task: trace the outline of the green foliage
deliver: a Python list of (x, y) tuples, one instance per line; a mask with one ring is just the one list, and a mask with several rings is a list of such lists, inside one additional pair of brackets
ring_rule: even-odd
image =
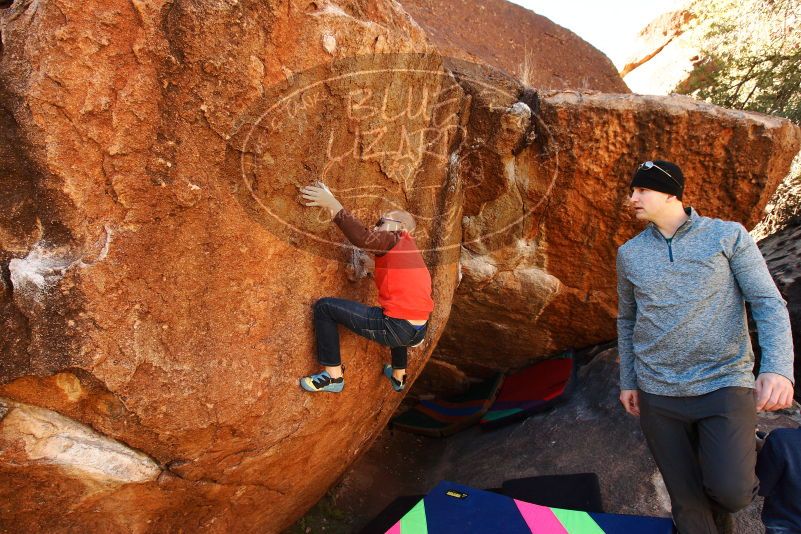
[(729, 108), (751, 110), (783, 116), (801, 123), (801, 0), (708, 0), (695, 4), (691, 9), (696, 11), (703, 27), (702, 32), (701, 56), (705, 58), (695, 69), (686, 82), (675, 90)]

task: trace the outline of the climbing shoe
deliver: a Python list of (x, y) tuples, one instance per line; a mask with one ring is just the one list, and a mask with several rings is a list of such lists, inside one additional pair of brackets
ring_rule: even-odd
[(301, 387), (305, 390), (311, 392), (331, 392), (338, 393), (342, 391), (344, 387), (344, 377), (342, 377), (335, 379), (330, 376), (327, 371), (322, 371), (322, 372), (303, 377), (299, 381)]
[(393, 377), (393, 367), (389, 364), (384, 364), (384, 374), (387, 378), (395, 391), (400, 392), (404, 390), (405, 386), (406, 375), (404, 375), (403, 379), (400, 381)]

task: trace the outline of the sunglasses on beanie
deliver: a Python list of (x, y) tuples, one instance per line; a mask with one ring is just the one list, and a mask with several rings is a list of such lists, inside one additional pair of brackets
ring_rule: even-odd
[(669, 177), (675, 183), (681, 187), (683, 187), (681, 183), (668, 172), (664, 169), (657, 165), (652, 161), (647, 161), (639, 165), (638, 170), (643, 170), (641, 169), (650, 170), (652, 167), (657, 169)]

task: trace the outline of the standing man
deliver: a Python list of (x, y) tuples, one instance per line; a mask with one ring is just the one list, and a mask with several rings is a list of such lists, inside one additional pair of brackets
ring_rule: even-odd
[[(646, 229), (618, 249), (617, 264), (619, 310), (617, 323), (620, 359), (620, 400), (628, 413), (640, 417), (641, 428), (670, 494), (674, 521), (681, 534), (713, 534), (731, 532), (733, 522), (730, 514), (747, 506), (757, 492), (755, 438), (756, 410), (772, 411), (791, 406), (793, 394), (793, 349), (788, 312), (757, 246), (744, 227), (738, 223), (703, 217), (682, 203), (684, 177), (678, 165), (664, 161), (648, 161), (640, 165), (632, 180), (630, 201), (637, 219), (649, 222)], [(754, 380), (754, 357), (747, 326), (745, 302), (749, 302), (757, 327), (762, 356), (758, 379)]]
[(378, 293), (379, 306), (368, 306), (358, 302), (329, 297), (318, 300), (314, 306), (314, 318), (318, 363), (325, 368), (321, 371), (301, 378), (299, 384), (305, 391), (340, 393), (344, 387), (343, 369), (340, 352), (338, 325), (343, 325), (357, 334), (389, 347), (392, 363), (383, 365), (383, 373), (396, 393), (404, 391), (406, 384), (407, 348), (423, 343), (429, 317), (434, 308), (431, 275), (411, 234), (417, 226), (412, 215), (402, 210), (392, 210), (383, 214), (371, 230), (347, 211), (323, 183), (300, 189), (307, 206), (316, 206), (328, 209), (334, 222), (353, 245), (375, 255), (375, 260), (370, 262), (368, 268), (373, 271)]

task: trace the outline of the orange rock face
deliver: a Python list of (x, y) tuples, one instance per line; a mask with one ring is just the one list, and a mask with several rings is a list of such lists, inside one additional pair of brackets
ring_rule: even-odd
[[(349, 373), (344, 394), (314, 396), (300, 391), (296, 378), (315, 370), (311, 308), (317, 298), (333, 295), (373, 303), (376, 294), (370, 279), (348, 282), (346, 265), (353, 253), (323, 212), (299, 204), (298, 187), (322, 178), (364, 220), (394, 206), (410, 210), (418, 219), (417, 240), (433, 273), (435, 308), (425, 345), (412, 351), (410, 378), (417, 378), (448, 321), (461, 262), (463, 277), (442, 354), (474, 365), (490, 355), (496, 367), (580, 341), (612, 337), (614, 247), (634, 231), (622, 209), (630, 167), (643, 156), (686, 159), (690, 198), (702, 210), (752, 221), (798, 145), (798, 132), (787, 123), (678, 100), (560, 93), (541, 99), (502, 71), (443, 59), (425, 32), (395, 1), (271, 2), (122, 1), (84, 2), (16, 0), (0, 7), (0, 156), (0, 324), (0, 499), (0, 523), (28, 533), (80, 529), (86, 532), (278, 532), (310, 507), (374, 439), (400, 401), (379, 373), (389, 351), (346, 332), (341, 342)], [(465, 378), (457, 364), (449, 364), (441, 375)]]
[[(349, 381), (343, 395), (313, 396), (298, 388), (297, 378), (316, 370), (311, 310), (315, 299), (330, 295), (375, 303), (372, 281), (348, 282), (345, 268), (351, 252), (322, 211), (299, 204), (298, 187), (323, 178), (345, 204), (372, 221), (382, 211), (398, 205), (418, 216), (417, 239), (432, 270), (436, 306), (427, 343), (414, 351), (413, 376), (419, 373), (447, 318), (456, 277), (455, 250), (458, 254), (460, 191), (446, 182), (451, 145), (457, 142), (465, 97), (413, 21), (393, 2), (314, 3), (109, 1), (82, 3), (53, 0), (35, 3), (19, 1), (0, 11), (3, 157), (0, 233), (2, 349), (0, 488), (0, 524), (25, 532), (53, 532), (75, 527), (88, 532), (278, 532), (313, 504), (382, 428), (400, 400), (380, 373), (389, 350), (350, 334), (342, 336)], [(365, 66), (341, 58), (382, 52)], [(85, 442), (78, 454), (65, 456), (59, 451)], [(118, 465), (111, 474), (91, 466)]]
[[(517, 153), (514, 144), (498, 144), (493, 148), (500, 180), (472, 195), (482, 201), (465, 209), (461, 277), (446, 330), (435, 356), (469, 370), (474, 367), (513, 368), (568, 347), (579, 348), (614, 339), (616, 310), (615, 258), (617, 247), (642, 229), (626, 207), (631, 176), (638, 163), (652, 158), (678, 162), (687, 178), (685, 201), (704, 215), (738, 221), (750, 228), (760, 219), (764, 208), (799, 148), (799, 129), (786, 120), (753, 113), (729, 111), (683, 97), (644, 97), (629, 95), (558, 93), (542, 95), (540, 126), (532, 146)], [(470, 237), (507, 225), (514, 229), (505, 235), (507, 245), (491, 247)]]

